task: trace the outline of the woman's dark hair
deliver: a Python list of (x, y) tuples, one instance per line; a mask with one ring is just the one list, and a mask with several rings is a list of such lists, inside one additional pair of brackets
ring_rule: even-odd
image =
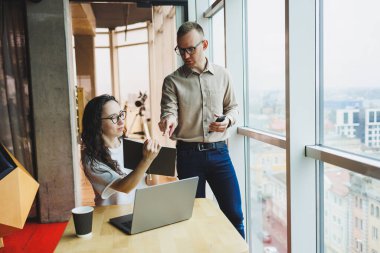
[[(97, 162), (101, 162), (105, 164), (109, 167), (116, 172), (121, 175), (123, 174), (117, 161), (113, 160), (107, 147), (106, 147), (102, 137), (102, 114), (103, 108), (106, 103), (110, 101), (118, 102), (113, 96), (107, 95), (101, 95), (90, 100), (87, 104), (84, 110), (82, 121), (82, 132), (81, 157), (84, 169), (89, 161), (91, 169), (95, 171), (93, 165)], [(103, 170), (97, 170), (97, 172), (106, 172)]]

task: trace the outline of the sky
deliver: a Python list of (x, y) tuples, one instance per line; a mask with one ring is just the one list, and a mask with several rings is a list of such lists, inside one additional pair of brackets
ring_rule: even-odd
[[(326, 0), (323, 4), (322, 12), (323, 30), (323, 45), (322, 52), (324, 67), (324, 81), (325, 87), (372, 87), (380, 87), (380, 0)], [(260, 1), (248, 1), (248, 32), (249, 68), (250, 80), (268, 89), (284, 89), (285, 84), (285, 6), (283, 0), (262, 0)]]

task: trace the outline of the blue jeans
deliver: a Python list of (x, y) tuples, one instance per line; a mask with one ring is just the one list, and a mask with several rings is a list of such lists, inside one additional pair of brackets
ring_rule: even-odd
[(219, 204), (220, 208), (241, 235), (245, 239), (242, 208), (241, 207), (241, 198), (240, 191), (235, 171), (229, 155), (227, 146), (224, 143), (223, 147), (216, 149), (204, 151), (199, 151), (192, 149), (188, 149), (177, 146), (177, 170), (179, 179), (182, 179), (197, 176), (199, 177), (199, 181), (197, 189), (196, 198), (205, 198), (205, 183), (208, 182)]

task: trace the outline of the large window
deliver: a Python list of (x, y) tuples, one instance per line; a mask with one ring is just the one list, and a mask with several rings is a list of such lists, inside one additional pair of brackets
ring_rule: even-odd
[[(118, 27), (114, 30), (102, 29), (97, 28), (97, 33), (95, 38), (96, 48), (96, 73), (97, 85), (96, 94), (98, 95), (106, 93), (111, 94), (115, 90), (113, 86), (117, 86), (116, 90), (120, 90), (120, 101), (123, 106), (127, 101), (129, 107), (134, 107), (134, 103), (138, 98), (140, 91), (143, 93), (149, 93), (149, 67), (148, 44), (148, 35), (147, 22), (142, 23), (138, 23), (124, 27)], [(112, 57), (115, 57), (116, 60), (111, 64)], [(110, 37), (114, 38), (111, 45)]]
[(380, 35), (378, 31), (380, 26), (380, 2), (375, 0), (296, 1), (256, 0), (242, 1), (226, 0), (220, 2), (224, 3), (226, 64), (233, 77), (243, 83), (244, 96), (237, 95), (239, 104), (243, 106), (244, 119), (238, 122), (238, 134), (245, 136), (244, 141), (233, 135), (230, 148), (233, 161), (237, 163), (244, 159), (246, 168), (244, 176), (236, 165), (237, 174), (244, 178), (246, 193), (247, 240), (250, 246), (250, 252), (309, 253), (325, 252), (344, 253), (348, 252), (363, 253), (380, 252), (380, 204), (378, 196), (380, 191)]
[(122, 47), (118, 49), (119, 57), (119, 63), (120, 69), (119, 73), (120, 81), (120, 95), (122, 102), (128, 102), (129, 106), (134, 106), (134, 102), (138, 99), (139, 93), (140, 92), (149, 94), (149, 79), (148, 46), (145, 44), (141, 44), (132, 46)]
[(250, 186), (251, 205), (250, 220), (252, 224), (250, 234), (251, 248), (251, 252), (268, 252), (271, 248), (283, 253), (287, 252), (287, 212), (286, 189), (286, 157), (285, 150), (258, 141), (252, 140), (250, 144), (251, 159), (250, 160)]
[[(133, 124), (135, 117), (141, 112), (148, 118), (151, 116), (145, 113), (150, 111), (149, 76), (149, 60), (148, 37), (148, 30), (147, 23), (144, 22), (117, 28), (113, 30), (103, 29), (97, 29), (97, 33), (95, 38), (96, 48), (96, 95), (107, 94), (114, 94), (119, 101), (121, 106), (127, 109), (127, 120), (130, 133), (141, 132), (140, 118), (135, 122), (138, 124)], [(149, 97), (145, 101), (144, 106), (136, 107), (135, 102), (142, 99), (144, 93)]]
[(380, 9), (380, 2), (375, 0), (365, 0), (360, 2), (353, 0), (338, 0), (334, 1), (324, 1), (322, 18), (323, 24), (322, 64), (323, 75), (321, 79), (323, 83), (323, 134), (324, 144), (330, 146), (344, 150), (369, 156), (380, 158), (380, 74), (379, 70), (380, 64), (380, 33), (377, 32), (380, 24), (380, 17), (378, 13)]
[(380, 252), (380, 241), (378, 233), (380, 226), (380, 201), (377, 197), (380, 189), (380, 181), (339, 167), (325, 164), (324, 177), (324, 196), (323, 200), (324, 212), (324, 244), (325, 253), (336, 252), (363, 252), (367, 253)]
[(221, 66), (225, 67), (225, 31), (224, 8), (223, 8), (217, 12), (212, 18), (212, 44), (211, 46), (213, 59), (213, 63), (217, 64)]
[(96, 88), (95, 92), (96, 96), (104, 94), (112, 94), (112, 87), (111, 68), (110, 47), (108, 29), (96, 28), (97, 33), (95, 37), (95, 56), (96, 78)]
[[(127, 102), (129, 108), (135, 108), (135, 102), (140, 94), (140, 92), (145, 93), (149, 96), (149, 68), (148, 35), (147, 22), (127, 26), (127, 31), (124, 26), (117, 29), (116, 30), (119, 73), (120, 98), (123, 104)], [(146, 106), (150, 106), (148, 102)]]
[(248, 9), (247, 21), (248, 25), (247, 29), (248, 41), (248, 54), (249, 106), (249, 126), (257, 129), (275, 133), (285, 135), (285, 37), (285, 1), (271, 0), (257, 0), (253, 1), (247, 1)]
[(325, 252), (350, 252), (371, 253), (380, 251), (380, 241), (378, 237), (378, 229), (380, 229), (380, 219), (379, 214), (380, 202), (377, 197), (380, 192), (380, 180), (365, 175), (374, 175), (377, 171), (371, 171), (363, 164), (355, 166), (348, 163), (346, 159), (352, 159), (351, 164), (364, 158), (351, 154), (359, 154), (369, 158), (366, 163), (376, 163), (380, 157), (380, 86), (380, 35), (376, 32), (380, 24), (380, 17), (377, 13), (380, 9), (380, 2), (372, 0), (356, 1), (351, 0), (347, 1), (323, 1), (321, 25), (321, 69), (320, 78), (323, 89), (321, 95), (323, 108), (321, 117), (322, 127), (321, 142), (326, 146), (341, 150), (344, 158), (339, 157), (329, 162), (349, 166), (345, 169), (325, 163), (323, 181), (324, 190), (323, 207), (324, 229), (323, 237)]
[(285, 103), (285, 44), (285, 1), (267, 0), (247, 1), (247, 50), (248, 54), (247, 61), (248, 65), (247, 80), (248, 100), (247, 98), (248, 124), (249, 128), (242, 132), (253, 138), (250, 142), (249, 183), (250, 208), (249, 212), (250, 224), (249, 239), (251, 252), (270, 252), (287, 253), (287, 227), (287, 176), (285, 141), (286, 126), (285, 115), (286, 110)]

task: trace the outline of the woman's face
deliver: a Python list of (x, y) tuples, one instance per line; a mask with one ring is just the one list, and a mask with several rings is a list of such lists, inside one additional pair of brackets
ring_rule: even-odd
[[(120, 107), (118, 103), (112, 100), (107, 102), (106, 102), (103, 107), (102, 114), (102, 127), (103, 135), (109, 138), (115, 138), (119, 137), (123, 134), (124, 122), (123, 117), (118, 117), (122, 112)], [(113, 118), (113, 120), (117, 123), (115, 123), (110, 119)]]

